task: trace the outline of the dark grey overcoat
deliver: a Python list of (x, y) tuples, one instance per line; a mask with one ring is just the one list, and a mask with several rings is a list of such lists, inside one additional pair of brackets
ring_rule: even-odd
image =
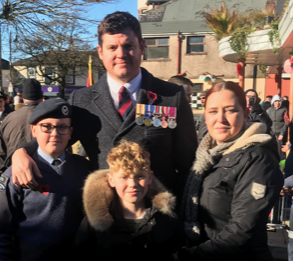
[[(107, 82), (107, 76), (105, 73), (98, 82), (89, 88), (84, 88), (73, 93), (70, 100), (73, 107), (73, 123), (74, 130), (72, 138), (72, 142), (80, 140), (90, 159), (93, 169), (107, 169), (106, 157), (111, 149), (123, 139), (139, 143), (151, 153), (151, 167), (155, 174), (162, 182), (166, 186), (174, 192), (181, 190), (186, 177), (195, 157), (195, 153), (197, 146), (197, 138), (191, 109), (184, 95), (184, 91), (182, 87), (159, 79), (154, 77), (149, 73), (145, 69), (141, 68), (142, 74), (142, 83), (137, 98), (137, 103), (164, 106), (177, 107), (177, 127), (173, 129), (168, 128), (139, 126), (135, 122), (135, 107), (129, 114), (124, 123), (115, 108), (112, 100)], [(157, 99), (153, 101), (147, 97), (147, 90), (157, 94)]]

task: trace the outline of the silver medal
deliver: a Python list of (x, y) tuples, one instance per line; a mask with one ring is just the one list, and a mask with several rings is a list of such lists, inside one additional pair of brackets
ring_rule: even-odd
[(153, 125), (156, 127), (160, 127), (161, 126), (161, 122), (159, 118), (155, 118), (153, 122)]
[(135, 120), (138, 125), (143, 125), (144, 123), (144, 117), (142, 116), (138, 116), (140, 117), (136, 118), (136, 120)]
[(177, 124), (175, 121), (170, 121), (168, 124), (169, 128), (173, 129), (176, 128)]

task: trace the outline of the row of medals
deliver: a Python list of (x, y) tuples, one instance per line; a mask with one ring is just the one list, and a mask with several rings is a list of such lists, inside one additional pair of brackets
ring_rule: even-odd
[(163, 121), (162, 119), (161, 121), (159, 115), (157, 115), (152, 118), (144, 118), (144, 115), (140, 115), (137, 119), (136, 117), (136, 123), (139, 125), (143, 125), (143, 124), (148, 127), (152, 126), (166, 128), (168, 127), (172, 129), (176, 128), (177, 124), (175, 120), (176, 119), (170, 118), (168, 121), (168, 123), (165, 119), (165, 117), (163, 117)]

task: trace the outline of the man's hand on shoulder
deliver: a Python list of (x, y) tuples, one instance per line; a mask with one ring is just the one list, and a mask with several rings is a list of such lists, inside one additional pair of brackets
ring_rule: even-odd
[(13, 184), (16, 186), (21, 186), (35, 190), (38, 188), (38, 183), (37, 183), (34, 178), (34, 174), (36, 177), (42, 178), (42, 176), (36, 164), (32, 158), (27, 154), (26, 150), (21, 148), (22, 149), (17, 149), (14, 153), (12, 157), (12, 163), (11, 167), (12, 177)]

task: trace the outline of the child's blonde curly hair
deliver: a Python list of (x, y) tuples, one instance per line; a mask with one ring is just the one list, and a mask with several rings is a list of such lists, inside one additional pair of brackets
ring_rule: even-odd
[(125, 173), (132, 174), (136, 174), (142, 171), (150, 171), (150, 154), (143, 148), (134, 142), (130, 142), (125, 140), (122, 140), (119, 146), (112, 148), (107, 157), (107, 162), (111, 171), (117, 172), (121, 168)]

